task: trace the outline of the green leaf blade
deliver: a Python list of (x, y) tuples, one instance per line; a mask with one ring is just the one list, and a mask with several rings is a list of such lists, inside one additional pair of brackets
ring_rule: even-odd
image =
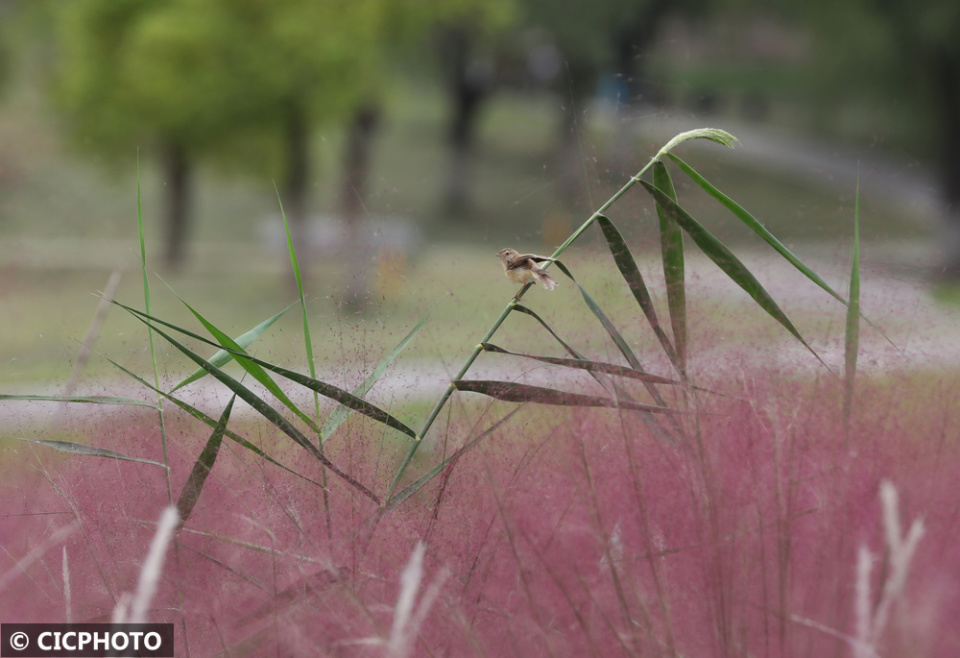
[[(660, 229), (661, 256), (668, 304), (675, 348), (682, 375), (686, 374), (687, 337), (685, 283), (685, 266), (683, 236), (683, 231), (661, 204), (657, 203), (656, 207)], [(663, 162), (656, 162), (653, 167), (654, 185), (673, 200), (677, 200), (676, 192), (671, 178)]]
[(452, 383), (458, 391), (479, 393), (502, 401), (513, 402), (528, 402), (551, 405), (583, 407), (598, 407), (627, 409), (655, 413), (683, 413), (665, 406), (652, 405), (583, 394), (571, 393), (549, 388), (518, 383), (493, 380), (460, 380)]
[(157, 461), (135, 457), (107, 449), (70, 442), (16, 437), (11, 437), (18, 441), (36, 444), (62, 452), (79, 455), (142, 463), (167, 469), (166, 465)]
[(236, 397), (233, 396), (225, 408), (211, 435), (194, 465), (177, 501), (176, 505), (181, 526), (186, 523), (199, 499), (202, 490), (207, 478), (211, 472), (217, 457)]

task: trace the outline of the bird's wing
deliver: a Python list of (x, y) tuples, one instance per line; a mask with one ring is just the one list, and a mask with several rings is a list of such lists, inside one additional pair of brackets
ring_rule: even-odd
[(510, 260), (508, 264), (508, 268), (513, 269), (519, 267), (532, 267), (539, 262), (553, 262), (555, 259), (534, 254), (520, 254)]

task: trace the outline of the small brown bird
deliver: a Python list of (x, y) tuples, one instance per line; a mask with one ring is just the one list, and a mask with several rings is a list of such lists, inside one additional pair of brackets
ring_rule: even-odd
[[(552, 290), (559, 285), (550, 275), (539, 267), (538, 262), (551, 262), (556, 259), (532, 254), (520, 254), (512, 248), (506, 248), (499, 251), (496, 255), (500, 258), (505, 274), (510, 280), (525, 285), (531, 283), (540, 282), (546, 290)], [(520, 290), (513, 298), (518, 298)]]

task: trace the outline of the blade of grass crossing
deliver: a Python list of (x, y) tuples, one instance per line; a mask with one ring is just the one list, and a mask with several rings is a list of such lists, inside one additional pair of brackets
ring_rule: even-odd
[[(252, 407), (309, 453), (337, 476), (379, 505), (379, 498), (370, 490), (351, 476), (337, 468), (324, 454), (285, 417), (246, 387), (220, 369), (212, 365), (168, 334), (154, 326), (154, 331), (161, 336), (177, 349), (225, 385), (241, 399)], [(150, 323), (138, 314), (134, 315), (146, 324)]]
[[(140, 174), (139, 154), (138, 152), (137, 163), (137, 222), (140, 251), (142, 282), (145, 308), (148, 314), (152, 312), (151, 296), (146, 263), (145, 236), (143, 220), (142, 197), (142, 190)], [(169, 465), (167, 441), (162, 403), (163, 397), (158, 395), (157, 408), (159, 428), (162, 448), (163, 460), (164, 465)], [(147, 326), (148, 339), (155, 386), (159, 390), (159, 369), (154, 338), (152, 328)], [(173, 503), (172, 485), (168, 467), (166, 475), (167, 492), (169, 503)]]
[(176, 505), (181, 525), (186, 523), (200, 497), (201, 492), (217, 458), (222, 441), (236, 397), (235, 394), (229, 401), (211, 435), (194, 465), (188, 478), (182, 489)]
[[(294, 305), (290, 305), (285, 309), (267, 319), (248, 331), (233, 340), (244, 350), (257, 339), (274, 323), (289, 311)], [(233, 355), (225, 350), (220, 349), (207, 360), (212, 364), (220, 368), (233, 359)], [(169, 390), (173, 392), (198, 380), (207, 375), (206, 371), (200, 368)]]
[[(662, 264), (669, 311), (674, 340), (674, 345), (680, 366), (681, 376), (685, 376), (686, 369), (687, 339), (685, 285), (685, 268), (683, 238), (683, 233), (679, 226), (667, 211), (657, 202), (656, 207), (659, 221)], [(657, 162), (653, 167), (654, 185), (676, 202), (677, 197), (672, 180), (666, 167), (662, 162)]]
[(177, 294), (178, 298), (224, 349), (228, 350), (240, 366), (262, 385), (278, 400), (295, 414), (319, 435), (320, 429), (314, 420), (301, 411), (279, 387), (273, 379), (257, 364), (251, 361), (247, 356), (243, 348), (225, 333), (211, 323)]
[(859, 211), (859, 179), (858, 177), (855, 201), (853, 250), (846, 319), (845, 338), (845, 366), (843, 412), (845, 439), (849, 443), (850, 426), (859, 347), (860, 286)]
[(617, 267), (634, 296), (661, 345), (677, 372), (682, 373), (682, 368), (675, 350), (669, 339), (661, 327), (651, 298), (635, 260), (620, 232), (609, 218), (601, 215), (596, 218), (606, 240)]
[[(147, 388), (154, 391), (160, 396), (164, 397), (190, 415), (213, 429), (217, 423), (214, 419), (195, 407), (184, 401), (171, 395), (171, 394), (155, 388), (148, 382), (111, 359), (104, 357), (109, 363)], [(322, 488), (324, 485), (286, 466), (270, 456), (258, 447), (233, 431), (226, 429), (224, 433), (229, 438), (244, 448), (285, 471), (314, 485)]]
[(759, 306), (782, 325), (832, 373), (827, 365), (806, 341), (786, 315), (747, 267), (718, 239), (708, 231), (683, 209), (663, 192), (646, 181), (640, 181), (643, 186), (666, 210), (672, 216), (703, 252), (707, 256), (732, 280), (751, 296)]
[[(235, 356), (239, 355), (264, 368), (278, 374), (322, 395), (338, 402), (376, 421), (387, 425), (417, 440), (417, 435), (412, 429), (384, 410), (335, 386), (267, 362), (244, 353), (238, 353), (229, 349)], [(115, 301), (113, 303), (123, 308), (145, 323), (154, 323), (165, 326), (196, 340), (217, 347), (217, 344), (193, 332)], [(209, 372), (211, 367), (219, 371), (202, 357), (181, 345), (178, 349), (187, 350), (191, 359)], [(169, 340), (173, 340), (165, 334), (161, 334)], [(241, 399), (247, 400), (241, 395)]]

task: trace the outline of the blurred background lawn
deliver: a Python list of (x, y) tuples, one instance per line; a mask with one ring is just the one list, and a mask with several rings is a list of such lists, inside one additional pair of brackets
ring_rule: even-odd
[[(937, 156), (949, 124), (936, 122), (939, 79), (928, 63), (959, 58), (955, 41), (931, 56), (919, 43), (903, 71), (884, 64), (905, 57), (896, 22), (866, 0), (840, 10), (817, 3), (803, 11), (744, 2), (615, 2), (546, 4), (531, 0), (441, 2), (427, 8), (400, 0), (366, 0), (348, 5), (282, 0), (268, 8), (231, 0), (210, 1), (205, 14), (186, 1), (0, 1), (3, 76), (0, 115), (0, 382), (16, 389), (55, 385), (68, 375), (110, 272), (125, 268), (118, 300), (142, 306), (136, 233), (138, 159), (148, 246), (148, 266), (221, 328), (237, 335), (294, 301), (276, 190), (296, 231), (320, 363), (373, 363), (439, 301), (435, 316), (409, 354), (457, 365), (514, 292), (493, 254), (504, 246), (549, 253), (678, 131), (708, 125), (728, 129), (743, 142), (733, 153), (714, 145), (685, 147), (680, 156), (749, 210), (800, 256), (841, 263), (849, 252), (857, 174), (862, 178), (861, 215), (865, 263), (875, 271), (922, 279), (950, 261), (942, 226), (950, 227), (949, 167)], [(114, 308), (98, 336), (95, 349), (143, 373), (149, 358), (143, 327)], [(656, 273), (655, 215), (642, 191), (635, 191), (611, 213), (652, 274)], [(564, 258), (601, 301), (615, 308), (624, 294), (591, 237)], [(683, 205), (731, 245), (748, 251), (759, 245), (729, 216), (682, 183), (678, 188)], [(291, 313), (259, 347), (268, 358), (303, 363), (298, 321)], [(154, 278), (156, 315), (194, 327), (180, 303)], [(946, 1), (928, 3), (923, 20), (957, 25)], [(95, 357), (86, 372), (92, 378), (108, 376), (112, 367)], [(576, 334), (593, 319), (577, 313), (565, 323)], [(921, 73), (921, 89), (908, 86)]]

